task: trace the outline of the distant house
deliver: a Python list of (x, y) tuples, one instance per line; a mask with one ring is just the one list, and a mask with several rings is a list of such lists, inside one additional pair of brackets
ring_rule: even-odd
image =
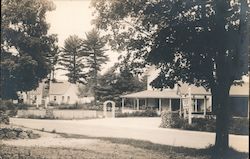
[(64, 81), (62, 82), (51, 83), (50, 85), (49, 94), (49, 102), (59, 104), (74, 104), (79, 102), (78, 92), (78, 88), (76, 84), (73, 84), (66, 81)]
[(38, 84), (40, 85), (34, 90), (33, 90), (26, 92), (18, 92), (19, 98), (22, 102), (27, 104), (39, 106), (40, 105), (42, 105), (43, 94), (45, 85), (44, 84), (45, 80)]
[(38, 88), (34, 90), (30, 91), (26, 93), (22, 93), (23, 98), (23, 102), (29, 104), (38, 105), (36, 106), (44, 105), (46, 99), (47, 100), (46, 102), (52, 105), (55, 104), (62, 104), (89, 103), (93, 101), (93, 97), (79, 97), (78, 86), (77, 84), (73, 84), (66, 81), (51, 82), (48, 90), (48, 83), (47, 85), (44, 81), (40, 83)]
[[(181, 85), (179, 86), (176, 85), (173, 89), (165, 89), (161, 90), (153, 88), (150, 84), (158, 75), (159, 71), (153, 67), (150, 67), (147, 72), (147, 90), (130, 94), (124, 95), (121, 96), (122, 100), (122, 112), (128, 112), (139, 111), (147, 109), (156, 109), (159, 113), (164, 110), (178, 111), (182, 113), (185, 106), (185, 99), (187, 96), (190, 89), (192, 100), (192, 113), (197, 116), (203, 116), (207, 114), (213, 114), (212, 99), (211, 92), (208, 90), (206, 90), (202, 87), (198, 87), (193, 85), (189, 85), (184, 83), (178, 83)], [(249, 116), (249, 83), (245, 83), (241, 86), (232, 86), (230, 90), (230, 104), (232, 107), (232, 114), (235, 116), (241, 116), (245, 117)]]

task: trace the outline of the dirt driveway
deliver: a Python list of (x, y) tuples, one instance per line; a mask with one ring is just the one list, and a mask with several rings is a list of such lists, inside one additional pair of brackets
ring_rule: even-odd
[[(214, 143), (215, 139), (215, 134), (213, 133), (204, 132), (188, 131), (172, 129), (159, 128), (160, 118), (113, 118), (85, 120), (45, 120), (29, 119), (11, 118), (11, 123), (24, 126), (29, 128), (36, 129), (44, 129), (48, 131), (56, 130), (56, 132), (85, 135), (89, 136), (98, 137), (106, 137), (129, 138), (150, 141), (154, 143), (177, 146), (181, 146), (193, 148), (204, 148)], [(248, 152), (249, 142), (249, 136), (234, 135), (230, 135), (230, 146), (234, 148), (239, 151)]]

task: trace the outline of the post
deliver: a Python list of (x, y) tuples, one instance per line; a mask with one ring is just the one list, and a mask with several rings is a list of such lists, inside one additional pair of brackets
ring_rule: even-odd
[(182, 106), (181, 108), (182, 104), (182, 98), (180, 96), (180, 101), (179, 110), (179, 114), (180, 118), (182, 114)]
[(104, 103), (103, 106), (103, 115), (106, 119), (107, 115), (107, 112), (106, 103)]
[(248, 116), (247, 114), (248, 118), (249, 119), (250, 110), (249, 109), (249, 97), (248, 100)]
[[(198, 109), (197, 106), (198, 108), (197, 103), (197, 99), (194, 99), (195, 103), (195, 112), (199, 111), (198, 110)], [(195, 97), (194, 96), (194, 98), (195, 98)]]
[(133, 110), (137, 109), (135, 107), (136, 104), (134, 103), (136, 103), (136, 99), (133, 99)]
[(172, 101), (170, 97), (169, 102), (169, 110), (172, 111)]
[(122, 98), (122, 114), (124, 111), (124, 98)]
[(192, 116), (191, 110), (192, 112), (192, 101), (191, 92), (191, 88), (188, 88), (188, 101), (189, 99), (188, 104), (189, 109), (188, 112), (189, 116), (188, 114), (188, 123), (191, 124), (192, 124), (192, 118), (191, 114)]
[(206, 96), (204, 96), (204, 116), (206, 116), (206, 112), (207, 104)]
[(159, 98), (159, 111), (160, 113), (162, 109), (161, 106), (161, 98)]
[(137, 97), (136, 102), (137, 106), (137, 110), (139, 110), (139, 99)]
[(47, 96), (45, 99), (45, 108), (47, 108), (49, 98)]
[(115, 102), (111, 102), (112, 106), (112, 118), (115, 118)]

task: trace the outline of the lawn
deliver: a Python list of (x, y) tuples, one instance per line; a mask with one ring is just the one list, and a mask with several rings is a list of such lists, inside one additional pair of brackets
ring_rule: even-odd
[[(99, 140), (96, 143), (88, 145), (84, 147), (74, 147), (70, 148), (60, 147), (36, 147), (38, 146), (31, 147), (17, 146), (1, 144), (0, 147), (0, 158), (7, 159), (11, 159), (15, 158), (22, 159), (86, 159), (205, 159), (216, 158), (218, 157), (213, 157), (212, 148), (202, 149), (195, 149), (189, 148), (168, 146), (164, 145), (156, 144), (146, 141), (130, 139), (98, 137), (90, 137), (81, 135), (67, 134), (60, 133), (59, 135), (64, 139), (88, 139)], [(248, 153), (241, 153), (232, 150), (224, 157), (227, 159), (248, 159)]]

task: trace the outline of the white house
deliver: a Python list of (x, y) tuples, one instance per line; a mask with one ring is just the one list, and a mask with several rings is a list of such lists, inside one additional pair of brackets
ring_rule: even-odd
[[(185, 105), (185, 99), (187, 96), (190, 89), (192, 100), (192, 113), (198, 115), (204, 115), (213, 113), (212, 104), (212, 98), (210, 90), (206, 90), (202, 87), (198, 87), (193, 85), (189, 85), (184, 83), (178, 83), (181, 85), (179, 86), (176, 85), (173, 89), (165, 89), (161, 90), (153, 88), (150, 84), (158, 75), (159, 71), (154, 67), (150, 67), (147, 72), (147, 90), (130, 94), (124, 95), (121, 96), (122, 100), (122, 112), (130, 112), (143, 110), (148, 109), (154, 109), (160, 112), (167, 109), (173, 111), (179, 111), (181, 114)], [(240, 86), (232, 86), (230, 90), (230, 105), (232, 105), (233, 115), (238, 116), (249, 116), (249, 83), (247, 82)]]
[[(89, 103), (93, 101), (93, 97), (84, 97), (80, 98), (79, 95), (78, 86), (77, 84), (73, 84), (67, 81), (64, 81), (52, 82), (51, 81), (49, 91), (48, 88), (48, 84), (46, 84), (44, 80), (43, 82), (39, 83), (39, 85), (37, 89), (30, 91), (26, 93), (22, 93), (23, 98), (23, 102), (29, 104), (40, 106), (41, 105), (45, 105), (45, 101), (46, 102), (50, 105), (57, 104), (62, 104)], [(46, 91), (48, 92), (46, 96)]]
[(50, 84), (49, 95), (49, 102), (59, 104), (74, 104), (79, 102), (78, 91), (78, 86), (75, 84), (70, 83), (66, 81), (61, 81), (63, 82), (58, 82), (52, 83)]
[(43, 83), (45, 82), (41, 82), (40, 84), (39, 82), (39, 85), (35, 90), (29, 91), (25, 93), (26, 92), (18, 92), (18, 94), (19, 98), (23, 101), (21, 102), (32, 105), (38, 105), (36, 106), (42, 105), (42, 101), (43, 95), (44, 84)]

